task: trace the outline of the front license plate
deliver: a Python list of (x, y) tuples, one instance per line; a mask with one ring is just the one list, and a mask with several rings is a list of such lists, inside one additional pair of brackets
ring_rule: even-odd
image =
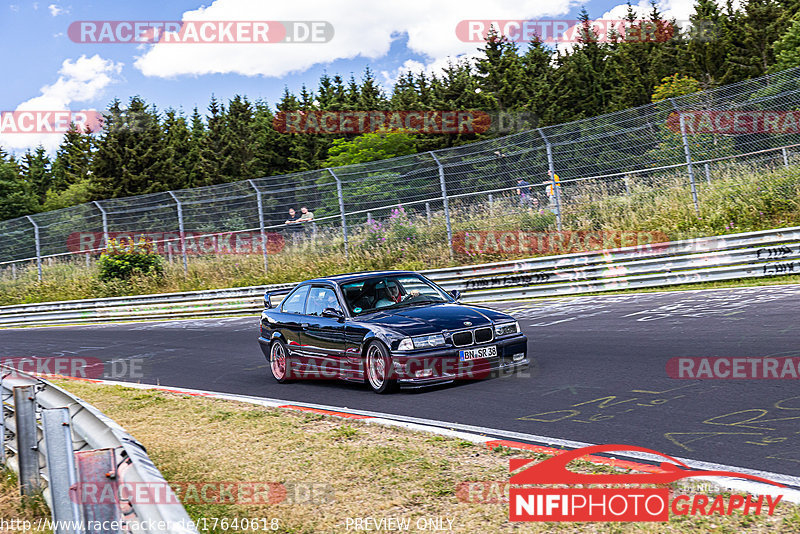
[(460, 350), (459, 355), (460, 361), (466, 361), (476, 359), (491, 358), (497, 356), (497, 346), (489, 346), (480, 348), (465, 350)]

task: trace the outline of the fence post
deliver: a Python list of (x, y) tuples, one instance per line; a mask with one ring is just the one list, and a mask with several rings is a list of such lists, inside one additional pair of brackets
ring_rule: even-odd
[(39, 461), (38, 440), (35, 409), (34, 385), (14, 386), (13, 391), (19, 473), (20, 492), (24, 496), (33, 496), (40, 486), (39, 473)]
[(339, 178), (331, 168), (328, 168), (329, 173), (334, 177), (337, 185), (337, 192), (341, 218), (342, 229), (343, 233), (345, 254), (346, 260), (349, 261), (349, 249), (348, 236), (344, 204), (341, 180)]
[(711, 184), (710, 169), (710, 167), (708, 163), (705, 163), (704, 166), (706, 180), (708, 184)]
[(555, 202), (557, 228), (558, 232), (562, 231), (561, 202), (560, 201), (560, 186), (556, 180), (556, 174), (551, 144), (541, 128), (536, 128), (545, 143), (551, 180), (551, 185)]
[(185, 274), (188, 274), (188, 266), (185, 242), (185, 235), (183, 217), (182, 209), (182, 205), (178, 198), (172, 191), (167, 191), (170, 195), (175, 201), (177, 205), (177, 210), (181, 251), (183, 261), (183, 265)]
[(430, 225), (431, 221), (431, 213), (430, 204), (429, 202), (425, 202), (426, 215), (427, 223), (428, 224)]
[(37, 263), (38, 279), (41, 283), (42, 279), (42, 272), (41, 253), (40, 240), (39, 227), (36, 223), (31, 216), (26, 216), (27, 220), (34, 226), (35, 248)]
[(98, 208), (101, 213), (102, 218), (102, 222), (104, 241), (104, 245), (107, 249), (108, 245), (108, 233), (107, 214), (106, 210), (100, 205), (99, 201), (94, 201), (93, 204)]
[(3, 385), (3, 377), (5, 373), (5, 369), (0, 369), (0, 464), (6, 465), (6, 426), (5, 411), (4, 407), (11, 397), (13, 397), (13, 392), (7, 395)]
[(46, 463), (48, 478), (48, 487), (51, 496), (52, 508), (51, 512), (54, 523), (60, 525), (56, 530), (56, 534), (72, 534), (78, 532), (77, 523), (80, 519), (80, 513), (76, 499), (70, 497), (70, 487), (77, 483), (71, 432), (69, 408), (42, 409), (42, 424), (47, 458)]
[(489, 210), (492, 211), (493, 203), (493, 195), (490, 193), (488, 194)]
[(448, 241), (451, 260), (454, 254), (453, 249), (453, 242), (452, 229), (449, 208), (449, 203), (446, 188), (444, 168), (442, 164), (433, 151), (429, 151), (430, 154), (437, 165), (440, 179), (440, 186), (442, 194), (445, 218)]
[(682, 112), (677, 106), (672, 98), (669, 98), (671, 103), (676, 112), (678, 112), (681, 132), (682, 140), (690, 183), (693, 201), (695, 210), (698, 217), (700, 216), (698, 198), (691, 154), (687, 136), (684, 117)]
[(247, 180), (256, 192), (256, 196), (258, 213), (260, 232), (261, 237), (264, 267), (265, 273), (268, 273), (268, 263), (267, 242), (267, 238), (264, 225), (263, 207), (262, 200), (262, 195), (260, 191), (253, 181), (252, 179)]
[(789, 167), (789, 165), (787, 149), (785, 147), (781, 149), (784, 165), (785, 167)]

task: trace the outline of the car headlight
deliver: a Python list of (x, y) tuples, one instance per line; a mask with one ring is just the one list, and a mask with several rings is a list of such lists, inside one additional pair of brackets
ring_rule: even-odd
[(520, 330), (518, 322), (514, 321), (495, 325), (495, 337), (498, 337), (518, 333)]
[(405, 351), (412, 350), (414, 347), (411, 338), (405, 338), (400, 341), (400, 342), (397, 350), (401, 351)]
[(414, 348), (418, 349), (423, 348), (429, 348), (446, 345), (445, 344), (444, 336), (441, 334), (436, 334), (432, 335), (412, 337)]

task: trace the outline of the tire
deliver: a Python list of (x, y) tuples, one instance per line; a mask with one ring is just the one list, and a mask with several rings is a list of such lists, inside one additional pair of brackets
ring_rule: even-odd
[(375, 393), (384, 394), (394, 392), (398, 387), (396, 379), (389, 378), (388, 375), (392, 374), (392, 360), (389, 352), (383, 344), (379, 342), (372, 342), (367, 347), (365, 361), (365, 380)]
[(291, 361), (286, 346), (283, 341), (277, 339), (272, 342), (270, 349), (270, 356), (269, 360), (271, 373), (274, 379), (279, 383), (285, 383), (291, 380)]

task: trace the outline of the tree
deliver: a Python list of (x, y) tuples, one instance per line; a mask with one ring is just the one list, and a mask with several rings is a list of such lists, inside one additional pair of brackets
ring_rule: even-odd
[(72, 123), (69, 128), (56, 153), (56, 157), (52, 167), (53, 173), (52, 191), (57, 193), (65, 190), (74, 184), (87, 181), (89, 178), (94, 141), (90, 130), (83, 132)]
[(30, 186), (39, 205), (44, 204), (47, 192), (52, 187), (53, 177), (51, 167), (51, 161), (44, 148), (41, 145), (36, 148), (34, 152), (26, 151), (23, 157), (22, 169), (22, 173), (25, 180)]
[(93, 159), (91, 182), (93, 199), (115, 198), (168, 190), (176, 184), (176, 167), (171, 158), (157, 111), (154, 106), (150, 106), (140, 97), (136, 96), (131, 98), (127, 109), (123, 110), (116, 99), (104, 116), (104, 131)]
[(687, 76), (680, 76), (677, 72), (671, 76), (665, 77), (661, 79), (661, 84), (656, 87), (652, 94), (651, 101), (655, 103), (666, 99), (693, 93), (700, 90), (700, 83), (694, 78)]
[(504, 36), (500, 36), (492, 26), (488, 34), (485, 46), (481, 49), (482, 55), (475, 64), (478, 78), (478, 84), (492, 110), (508, 110), (523, 106), (529, 95), (525, 91), (527, 85), (523, 82), (525, 74), (524, 65), (518, 53), (516, 44), (510, 41)]
[(37, 198), (30, 185), (21, 175), (20, 170), (16, 162), (0, 148), (0, 220), (5, 220), (20, 217), (37, 212)]
[(790, 26), (774, 44), (775, 63), (770, 70), (774, 72), (800, 66), (800, 15), (796, 14), (792, 19)]
[(331, 147), (328, 151), (328, 157), (324, 163), (326, 167), (335, 167), (367, 162), (412, 154), (416, 153), (413, 135), (397, 132), (375, 132), (361, 135), (352, 140), (335, 139)]

